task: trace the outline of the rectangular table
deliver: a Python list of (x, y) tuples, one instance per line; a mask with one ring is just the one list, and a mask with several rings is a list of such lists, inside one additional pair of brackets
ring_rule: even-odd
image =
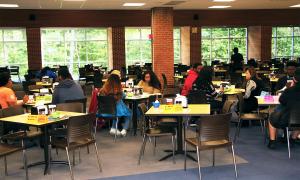
[[(183, 147), (183, 135), (182, 131), (183, 125), (182, 127), (183, 121), (183, 117), (196, 117), (210, 114), (210, 104), (190, 104), (189, 103), (188, 108), (183, 108), (179, 110), (165, 110), (166, 105), (162, 105), (158, 108), (151, 107), (145, 114), (146, 116), (163, 117), (177, 117), (177, 149), (175, 153), (176, 154), (184, 154)], [(164, 158), (160, 160), (162, 160), (167, 158), (171, 156), (172, 155), (169, 155)]]
[[(63, 111), (57, 111), (60, 112), (65, 117), (57, 120), (50, 120), (43, 122), (36, 121), (32, 121), (28, 120), (29, 113), (13, 116), (8, 117), (0, 118), (0, 121), (4, 122), (15, 123), (31, 126), (40, 127), (38, 128), (43, 128), (44, 132), (44, 160), (45, 166), (44, 173), (45, 175), (50, 173), (49, 164), (50, 166), (50, 156), (48, 146), (50, 142), (49, 141), (49, 137), (48, 130), (49, 126), (53, 125), (54, 124), (60, 123), (67, 120), (69, 117), (76, 116), (84, 115), (84, 113), (80, 113)], [(44, 163), (37, 163), (38, 165)]]

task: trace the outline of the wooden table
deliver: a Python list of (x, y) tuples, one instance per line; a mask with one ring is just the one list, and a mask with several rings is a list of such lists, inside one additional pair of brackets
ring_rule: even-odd
[(160, 96), (161, 94), (159, 93), (155, 94), (143, 93), (143, 95), (139, 95), (127, 96), (124, 98), (124, 101), (127, 102), (132, 103), (132, 117), (133, 127), (134, 133), (132, 134), (136, 135), (137, 127), (137, 114), (138, 104), (142, 101), (147, 99), (151, 96), (153, 95), (157, 95)]
[[(158, 108), (151, 107), (145, 114), (146, 116), (163, 117), (176, 117), (178, 125), (177, 126), (177, 149), (175, 153), (176, 154), (184, 154), (183, 147), (183, 132), (182, 134), (183, 125), (182, 127), (183, 121), (183, 117), (198, 117), (204, 115), (209, 115), (210, 113), (210, 104), (190, 104), (189, 103), (188, 108), (184, 108), (178, 109), (174, 108), (174, 110), (167, 110), (165, 109), (167, 105), (162, 105)], [(170, 154), (165, 157), (163, 157), (160, 161), (168, 158), (172, 156), (172, 154)]]
[(63, 161), (51, 161), (48, 147), (50, 142), (49, 140), (49, 136), (48, 132), (51, 125), (60, 123), (67, 120), (69, 117), (76, 116), (84, 115), (83, 113), (69, 112), (63, 111), (59, 111), (63, 116), (64, 114), (64, 118), (59, 119), (55, 120), (50, 120), (42, 122), (36, 121), (29, 121), (27, 117), (31, 114), (25, 114), (13, 116), (8, 117), (0, 118), (0, 122), (16, 123), (30, 126), (34, 126), (40, 128), (42, 128), (44, 135), (44, 161), (42, 162), (38, 162), (28, 166), (29, 167), (45, 164), (44, 173), (45, 175), (50, 173), (50, 161), (54, 164), (65, 164), (65, 162)]

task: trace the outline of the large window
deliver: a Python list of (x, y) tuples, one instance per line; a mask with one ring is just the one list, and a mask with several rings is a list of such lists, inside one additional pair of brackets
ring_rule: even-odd
[(295, 59), (300, 56), (300, 27), (273, 27), (272, 32), (272, 57), (275, 58), (281, 58), (283, 57), (288, 58)]
[(232, 49), (235, 47), (239, 48), (239, 52), (243, 55), (244, 59), (247, 59), (247, 29), (245, 28), (202, 28), (202, 42), (201, 46), (202, 56), (202, 60), (209, 65), (211, 64), (211, 61), (216, 60), (221, 60), (219, 61), (224, 62), (228, 63), (232, 54)]
[(180, 46), (181, 48), (180, 32), (180, 28), (174, 28), (173, 34), (174, 44), (174, 63), (176, 64), (181, 63), (181, 52), (180, 54), (181, 49)]
[(152, 61), (151, 39), (149, 39), (149, 35), (151, 34), (151, 28), (126, 28), (125, 31), (126, 52), (126, 65), (132, 65), (138, 63), (142, 63), (140, 64), (147, 63), (151, 63)]
[(0, 30), (0, 66), (19, 66), (20, 68), (20, 74), (23, 75), (25, 74), (28, 68), (27, 44), (26, 39), (26, 30), (24, 29), (17, 29), (5, 28)]
[(106, 67), (108, 66), (108, 50), (107, 33), (107, 29), (101, 28), (41, 28), (42, 50), (42, 58), (43, 66), (63, 65), (67, 65), (70, 71), (74, 76), (78, 76), (78, 68), (91, 63), (94, 65)]

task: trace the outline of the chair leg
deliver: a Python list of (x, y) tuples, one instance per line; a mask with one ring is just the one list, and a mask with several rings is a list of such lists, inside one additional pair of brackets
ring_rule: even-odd
[(173, 135), (172, 138), (172, 148), (173, 160), (173, 164), (177, 163), (175, 161), (175, 142), (174, 141), (175, 137)]
[(237, 135), (238, 137), (240, 133), (241, 121), (240, 119), (238, 122), (238, 123), (235, 134), (234, 139), (234, 143), (236, 141), (237, 137)]
[(115, 129), (116, 127), (116, 132), (114, 137), (114, 141), (115, 143), (117, 138), (118, 124), (119, 120), (120, 119), (116, 118), (116, 125)]
[(4, 163), (5, 175), (7, 176), (8, 175), (7, 166), (7, 160), (5, 155), (4, 157)]
[(89, 145), (87, 145), (87, 153), (89, 154), (90, 153), (89, 149)]
[(213, 154), (213, 167), (215, 167), (215, 149), (212, 150)]
[(288, 154), (289, 160), (291, 155), (290, 148), (290, 144), (289, 137), (290, 135), (288, 127), (286, 127), (287, 136), (286, 134), (288, 148)]
[(73, 166), (75, 166), (75, 151), (74, 149), (72, 153), (73, 155)]
[(64, 148), (66, 149), (66, 152), (68, 160), (69, 168), (70, 172), (70, 176), (72, 180), (74, 180), (74, 177), (72, 167), (70, 160), (68, 147)]
[(23, 156), (24, 168), (26, 176), (26, 180), (28, 180), (29, 179), (28, 174), (27, 159), (25, 147), (23, 147)]
[(58, 157), (58, 149), (56, 147), (56, 154)]
[(146, 135), (144, 135), (142, 145), (140, 151), (138, 162), (138, 165), (140, 165), (140, 163), (142, 155), (144, 155), (144, 152), (146, 144)]
[[(81, 163), (81, 148), (79, 146), (79, 163)], [(88, 146), (87, 145), (87, 147), (88, 147)]]
[(236, 161), (234, 149), (233, 144), (231, 146), (233, 160), (235, 172), (235, 177), (237, 180), (238, 175), (237, 170)]
[(156, 151), (156, 137), (154, 137), (153, 146), (153, 154), (155, 157)]
[(198, 167), (199, 179), (201, 180), (202, 178), (201, 174), (201, 170), (200, 157), (200, 153), (198, 145), (196, 148), (197, 152), (197, 157)]
[(187, 153), (187, 144), (185, 141), (184, 146), (184, 169), (186, 172), (186, 167)]
[(97, 159), (99, 170), (101, 173), (102, 171), (102, 169), (101, 162), (98, 150), (96, 142), (94, 144), (96, 153)]
[(260, 122), (262, 134), (264, 137), (264, 129), (262, 120), (260, 118)]

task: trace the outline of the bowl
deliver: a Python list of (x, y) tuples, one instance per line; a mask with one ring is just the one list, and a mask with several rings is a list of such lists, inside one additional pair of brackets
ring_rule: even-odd
[(159, 102), (152, 102), (153, 107), (155, 108), (159, 108), (160, 104)]

